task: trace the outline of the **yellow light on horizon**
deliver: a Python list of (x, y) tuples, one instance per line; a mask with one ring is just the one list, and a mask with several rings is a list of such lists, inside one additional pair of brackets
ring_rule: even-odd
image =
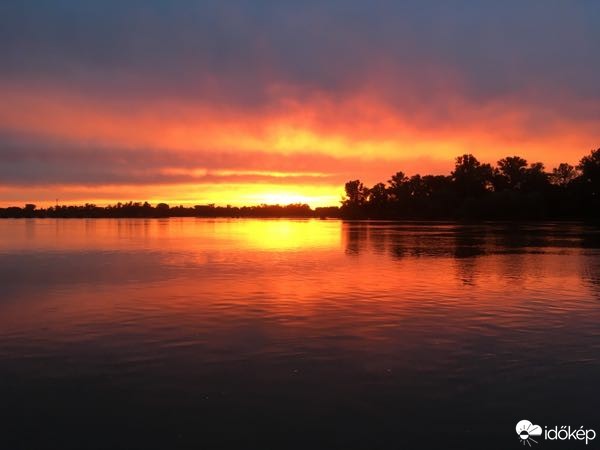
[(187, 206), (214, 204), (218, 206), (251, 206), (263, 204), (277, 204), (284, 205), (296, 203), (307, 204), (313, 208), (327, 206), (339, 206), (343, 191), (343, 186), (325, 184), (319, 185), (250, 183), (225, 185), (199, 184), (145, 185), (90, 186), (72, 185), (54, 186), (51, 190), (46, 187), (37, 187), (31, 188), (26, 198), (20, 199), (7, 198), (0, 201), (0, 205), (8, 206), (32, 203), (40, 207), (54, 206), (57, 202), (62, 205), (80, 205), (91, 203), (101, 206), (131, 201), (138, 202), (147, 201), (153, 205), (164, 203), (174, 206), (182, 205)]

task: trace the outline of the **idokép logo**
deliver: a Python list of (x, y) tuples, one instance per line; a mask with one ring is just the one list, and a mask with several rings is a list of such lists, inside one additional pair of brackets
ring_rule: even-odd
[(582, 426), (578, 428), (572, 428), (568, 425), (549, 427), (545, 426), (542, 432), (541, 425), (536, 425), (528, 420), (520, 420), (516, 426), (516, 431), (522, 444), (532, 447), (531, 443), (538, 444), (541, 439), (552, 441), (585, 441), (585, 445), (596, 438), (596, 432), (592, 429), (586, 429)]

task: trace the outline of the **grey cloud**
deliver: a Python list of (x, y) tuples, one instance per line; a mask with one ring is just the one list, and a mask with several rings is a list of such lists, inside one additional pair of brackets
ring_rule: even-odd
[(65, 1), (5, 2), (0, 6), (0, 78), (60, 84), (94, 93), (122, 96), (170, 96), (231, 103), (244, 106), (262, 106), (271, 102), (270, 87), (274, 84), (290, 85), (302, 91), (323, 91), (336, 96), (371, 86), (379, 95), (401, 106), (408, 94), (435, 104), (437, 95), (446, 90), (448, 77), (457, 77), (461, 82), (451, 87), (473, 102), (483, 102), (512, 93), (527, 93), (546, 103), (559, 91), (583, 98), (600, 98), (600, 88), (595, 78), (600, 66), (597, 44), (600, 40), (600, 4), (596, 2), (520, 1), (393, 2), (339, 1), (319, 2), (207, 1)]

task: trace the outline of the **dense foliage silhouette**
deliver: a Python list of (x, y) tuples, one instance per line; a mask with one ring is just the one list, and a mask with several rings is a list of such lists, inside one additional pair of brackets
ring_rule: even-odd
[(518, 156), (508, 156), (499, 160), (495, 167), (486, 163), (480, 163), (474, 155), (466, 154), (456, 158), (454, 169), (449, 176), (435, 175), (414, 175), (409, 177), (403, 172), (397, 172), (385, 183), (378, 183), (369, 189), (358, 179), (345, 183), (346, 196), (342, 203), (341, 216), (345, 218), (362, 219), (535, 219), (577, 219), (600, 218), (600, 148), (582, 158), (576, 168), (564, 162), (548, 173), (541, 162), (530, 163)]

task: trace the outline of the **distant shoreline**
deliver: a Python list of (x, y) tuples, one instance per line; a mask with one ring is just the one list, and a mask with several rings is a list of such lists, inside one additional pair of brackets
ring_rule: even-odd
[(38, 208), (33, 204), (27, 204), (23, 207), (14, 206), (0, 209), (0, 218), (140, 218), (196, 217), (201, 218), (341, 218), (341, 209), (335, 206), (329, 207), (319, 207), (312, 209), (309, 205), (303, 204), (275, 205), (263, 205), (238, 207), (228, 206), (224, 207), (212, 205), (196, 205), (192, 207), (180, 206), (171, 207), (165, 203), (160, 203), (154, 206), (147, 202), (132, 202), (120, 203), (103, 207), (91, 204), (79, 205), (59, 205), (47, 208)]
[(524, 214), (514, 215), (509, 211), (498, 211), (491, 215), (451, 214), (441, 211), (437, 213), (429, 211), (425, 214), (408, 214), (401, 216), (387, 214), (383, 211), (370, 211), (364, 207), (359, 210), (337, 206), (311, 208), (305, 204), (245, 206), (241, 207), (205, 205), (197, 205), (193, 207), (178, 206), (172, 207), (163, 203), (153, 206), (148, 203), (130, 202), (100, 207), (92, 204), (78, 205), (62, 205), (46, 208), (38, 208), (31, 203), (21, 207), (13, 206), (0, 209), (0, 219), (155, 219), (178, 218), (267, 219), (337, 219), (356, 222), (455, 223), (479, 223), (492, 222), (496, 223), (561, 222), (598, 223), (599, 219), (592, 214), (565, 214)]

